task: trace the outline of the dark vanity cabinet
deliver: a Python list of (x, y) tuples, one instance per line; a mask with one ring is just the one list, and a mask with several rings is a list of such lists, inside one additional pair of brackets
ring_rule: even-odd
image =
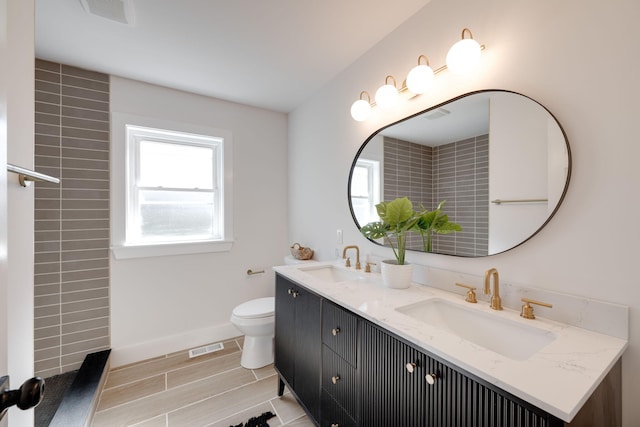
[(363, 320), (360, 325), (362, 358), (361, 367), (362, 374), (361, 381), (362, 396), (361, 425), (369, 427), (395, 426), (400, 427), (436, 427), (459, 426), (488, 427), (553, 427), (564, 426), (564, 422), (539, 409), (463, 373), (406, 343), (383, 329)]
[(275, 357), (274, 364), (280, 379), (278, 395), (282, 395), (285, 383), (296, 396), (309, 414), (315, 419), (319, 419), (320, 409), (320, 373), (322, 348), (321, 339), (321, 298), (315, 294), (281, 276), (277, 275), (276, 279), (275, 302)]
[(315, 423), (323, 427), (467, 427), (564, 427), (564, 422), (486, 382), (442, 361), (380, 327), (282, 277), (277, 274), (276, 294), (275, 367), (280, 379), (280, 395), (285, 382)]

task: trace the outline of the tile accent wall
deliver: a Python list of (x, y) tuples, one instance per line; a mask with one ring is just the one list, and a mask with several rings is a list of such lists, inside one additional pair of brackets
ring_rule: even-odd
[(38, 182), (35, 186), (35, 373), (43, 378), (78, 369), (86, 354), (110, 348), (109, 312), (109, 76), (103, 74), (36, 59), (35, 76), (35, 163), (37, 171), (61, 178), (61, 185)]
[(436, 147), (434, 151), (433, 176), (434, 188), (434, 205), (445, 199), (446, 201), (443, 211), (448, 214), (451, 220), (461, 225), (463, 231), (447, 235), (439, 235), (434, 240), (434, 251), (444, 254), (453, 254), (461, 256), (480, 256), (488, 254), (489, 190), (488, 172), (489, 164), (488, 150), (489, 139), (487, 134)]
[[(418, 209), (421, 203), (430, 210), (433, 202), (433, 147), (412, 143), (394, 138), (384, 137), (383, 144), (383, 161), (384, 201), (390, 201), (396, 198), (407, 196), (414, 205), (414, 209)], [(421, 237), (413, 233), (409, 233), (407, 241), (407, 249), (422, 250), (423, 246)]]
[[(408, 196), (417, 207), (421, 202), (427, 209), (434, 209), (440, 201), (446, 200), (443, 211), (448, 214), (451, 220), (460, 224), (464, 231), (447, 235), (438, 235), (433, 241), (434, 252), (464, 256), (479, 256), (488, 254), (488, 160), (488, 135), (482, 135), (433, 148), (391, 138), (384, 138), (384, 200), (389, 201), (397, 197)], [(414, 233), (408, 242), (408, 248), (422, 250), (421, 238)]]

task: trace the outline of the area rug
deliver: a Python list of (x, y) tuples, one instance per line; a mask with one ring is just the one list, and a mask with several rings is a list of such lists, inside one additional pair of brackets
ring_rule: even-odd
[(234, 426), (229, 427), (269, 427), (269, 425), (266, 421), (271, 418), (276, 416), (270, 411), (264, 413), (257, 417), (253, 417), (249, 419), (246, 423), (241, 423)]

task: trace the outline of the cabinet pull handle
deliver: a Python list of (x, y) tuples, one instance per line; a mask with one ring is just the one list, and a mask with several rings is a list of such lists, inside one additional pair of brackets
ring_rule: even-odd
[(333, 336), (337, 336), (341, 331), (339, 327), (337, 327), (332, 329), (332, 334)]
[(336, 383), (340, 380), (340, 376), (338, 375), (334, 375), (336, 376), (332, 376), (331, 380), (333, 384), (338, 384)]
[(425, 377), (426, 380), (429, 385), (434, 385), (436, 381), (437, 377), (437, 375), (435, 374), (427, 374)]
[(411, 374), (414, 372), (417, 365), (415, 362), (410, 362), (405, 365), (408, 372)]

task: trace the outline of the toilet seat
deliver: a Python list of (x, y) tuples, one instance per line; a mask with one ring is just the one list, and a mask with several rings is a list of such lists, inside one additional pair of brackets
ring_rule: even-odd
[(265, 298), (259, 298), (241, 304), (234, 308), (232, 312), (232, 315), (239, 318), (248, 319), (264, 318), (274, 316), (275, 308), (275, 301), (274, 297), (267, 297)]

